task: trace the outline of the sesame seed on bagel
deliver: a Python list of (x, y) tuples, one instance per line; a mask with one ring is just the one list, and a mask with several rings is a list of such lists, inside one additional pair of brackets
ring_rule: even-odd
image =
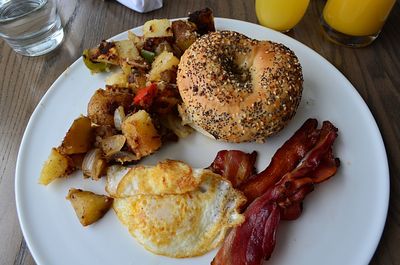
[(199, 131), (212, 138), (234, 143), (252, 141), (263, 142), (268, 137), (280, 131), (295, 114), (301, 99), (303, 79), (301, 66), (293, 51), (282, 44), (251, 39), (239, 33), (231, 31), (218, 31), (204, 35), (193, 43), (185, 52), (182, 57), (178, 68), (177, 83), (183, 102), (179, 107), (179, 111), (184, 121)]

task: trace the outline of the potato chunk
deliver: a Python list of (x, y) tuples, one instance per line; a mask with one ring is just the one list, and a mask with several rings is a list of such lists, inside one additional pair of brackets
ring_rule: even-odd
[(161, 73), (167, 70), (171, 70), (177, 67), (179, 63), (179, 59), (172, 54), (174, 53), (165, 51), (158, 55), (152, 64), (152, 68), (149, 74), (149, 80), (152, 81), (159, 81), (161, 78)]
[(123, 40), (121, 41), (116, 41), (115, 43), (118, 53), (120, 59), (136, 60), (140, 60), (142, 58), (141, 57), (133, 41), (129, 40)]
[(124, 87), (128, 87), (129, 85), (128, 75), (126, 73), (122, 72), (118, 72), (114, 73), (105, 79), (106, 85), (111, 86)]
[(128, 145), (136, 155), (139, 158), (149, 155), (159, 149), (161, 145), (161, 140), (159, 135), (152, 122), (150, 115), (144, 110), (141, 110), (127, 117), (122, 124), (122, 132), (126, 139)]
[(76, 189), (72, 188), (74, 189), (70, 189), (66, 199), (70, 201), (80, 222), (84, 226), (89, 225), (97, 221), (105, 215), (112, 205), (113, 199), (107, 196), (103, 195), (99, 195), (89, 191), (84, 191), (80, 189)]
[(187, 21), (178, 20), (173, 22), (172, 23), (172, 28), (175, 39), (175, 42), (177, 45), (181, 50), (183, 52), (193, 43), (194, 43), (198, 36), (197, 31), (196, 33), (197, 28), (195, 24), (191, 22)]
[(62, 153), (69, 155), (74, 154), (79, 154), (84, 153), (91, 149), (94, 139), (93, 130), (91, 126), (91, 121), (88, 117), (82, 116), (76, 119), (75, 119), (64, 138), (62, 143), (59, 149)]
[(134, 45), (138, 48), (139, 48), (139, 49), (143, 47), (144, 42), (144, 38), (142, 36), (138, 36), (131, 31), (128, 31), (128, 39), (132, 41), (133, 41)]
[(75, 167), (74, 168), (74, 163), (72, 159), (66, 155), (62, 154), (60, 151), (53, 147), (49, 156), (42, 169), (39, 179), (39, 184), (47, 185), (53, 181), (58, 178), (65, 177), (74, 171)]
[(215, 27), (213, 14), (211, 9), (207, 8), (204, 9), (200, 10), (199, 10), (189, 14), (189, 18), (188, 21), (194, 23), (197, 27), (197, 29), (198, 33), (202, 35), (210, 32), (214, 32), (215, 31)]
[(105, 125), (114, 126), (114, 110), (120, 106), (124, 106), (124, 109), (128, 109), (131, 104), (133, 99), (133, 95), (128, 93), (113, 92), (108, 90), (98, 89), (91, 98), (88, 105), (88, 115), (92, 122), (98, 125)]
[(173, 33), (171, 27), (171, 22), (167, 19), (155, 19), (153, 20), (147, 21), (143, 26), (143, 35), (145, 39), (149, 38), (158, 37), (169, 37), (173, 36)]

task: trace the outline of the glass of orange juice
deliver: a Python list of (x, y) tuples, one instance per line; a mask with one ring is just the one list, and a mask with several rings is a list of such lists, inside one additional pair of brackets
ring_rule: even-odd
[(270, 28), (283, 32), (286, 32), (293, 28), (303, 17), (309, 4), (309, 0), (255, 0), (255, 5), (256, 13), (259, 23), (264, 26)]
[(379, 34), (396, 0), (328, 0), (324, 8), (321, 18), (321, 25), (326, 36), (333, 42), (353, 47), (363, 47), (368, 45), (374, 41)]

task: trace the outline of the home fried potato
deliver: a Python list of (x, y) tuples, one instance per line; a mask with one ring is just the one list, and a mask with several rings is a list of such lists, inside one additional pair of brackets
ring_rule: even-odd
[(197, 32), (201, 35), (206, 34), (206, 33), (215, 31), (215, 27), (213, 14), (211, 9), (207, 8), (204, 9), (200, 10), (199, 10), (189, 14), (189, 16), (188, 21), (189, 21), (193, 23), (197, 26)]
[(144, 42), (144, 38), (142, 36), (138, 36), (134, 33), (132, 31), (128, 31), (128, 39), (132, 41), (133, 41), (133, 42), (138, 49), (141, 49), (143, 46)]
[(106, 85), (120, 87), (129, 87), (129, 79), (128, 81), (129, 76), (124, 72), (116, 72), (111, 75), (105, 80)]
[(149, 38), (160, 37), (172, 37), (173, 33), (171, 28), (171, 24), (170, 20), (166, 19), (155, 19), (153, 20), (147, 21), (143, 26), (143, 35), (145, 39)]
[(66, 199), (70, 201), (80, 222), (84, 226), (89, 225), (97, 221), (105, 215), (112, 205), (113, 198), (103, 195), (96, 194), (92, 192), (74, 188), (69, 190), (68, 194)]
[(146, 72), (141, 69), (133, 69), (129, 75), (128, 77), (128, 81), (131, 87), (141, 88), (146, 86), (147, 79), (146, 74), (147, 76)]
[(161, 146), (161, 139), (156, 129), (153, 124), (152, 120), (149, 114), (145, 110), (141, 110), (127, 117), (122, 124), (122, 132), (126, 139), (128, 145), (138, 158), (146, 156), (158, 150)]
[(128, 93), (115, 92), (108, 90), (98, 89), (91, 98), (88, 105), (88, 115), (92, 122), (98, 125), (105, 125), (114, 126), (114, 113), (115, 109), (121, 106), (128, 110), (133, 100), (133, 95)]
[(116, 47), (120, 60), (142, 60), (142, 59), (137, 48), (136, 47), (134, 42), (128, 39), (129, 40), (125, 40), (117, 41), (115, 43)]
[(149, 74), (149, 80), (152, 81), (160, 81), (161, 79), (161, 73), (167, 70), (175, 70), (176, 72), (176, 69), (179, 63), (179, 59), (172, 54), (174, 53), (165, 51), (159, 55), (157, 56), (152, 64), (152, 68)]
[(196, 33), (197, 28), (195, 24), (188, 21), (178, 20), (173, 22), (172, 23), (172, 29), (175, 40), (176, 45), (182, 50), (180, 51), (185, 51), (198, 37), (197, 31)]
[(94, 139), (94, 135), (93, 130), (91, 126), (91, 121), (89, 117), (82, 116), (76, 119), (75, 119), (64, 138), (62, 143), (59, 149), (63, 154), (71, 155), (72, 154), (79, 154), (84, 153), (91, 149)]
[(43, 166), (39, 179), (39, 184), (47, 185), (53, 181), (58, 178), (65, 177), (72, 173), (75, 169), (73, 160), (68, 156), (62, 153), (58, 150), (56, 148), (52, 148), (51, 152), (47, 160)]

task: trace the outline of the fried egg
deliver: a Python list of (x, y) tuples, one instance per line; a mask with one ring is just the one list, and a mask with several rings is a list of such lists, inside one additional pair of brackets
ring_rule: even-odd
[[(107, 176), (106, 190), (114, 197), (124, 197), (142, 194), (162, 195), (165, 194), (181, 194), (196, 189), (199, 185), (201, 183), (203, 174), (201, 170), (194, 170), (189, 166), (181, 161), (171, 160), (166, 160), (159, 163), (155, 166), (147, 166), (139, 165), (127, 170), (120, 166), (113, 166), (110, 170), (112, 171)], [(121, 178), (121, 174), (123, 174), (123, 178)]]
[[(119, 184), (115, 186), (115, 177), (112, 188), (107, 180), (108, 190), (114, 190), (116, 196), (114, 200), (113, 207), (120, 221), (126, 226), (133, 237), (148, 250), (156, 254), (179, 258), (191, 257), (202, 255), (215, 248), (224, 240), (226, 233), (230, 228), (241, 224), (244, 220), (244, 216), (239, 212), (240, 206), (244, 204), (246, 200), (243, 194), (233, 188), (230, 182), (224, 179), (219, 175), (205, 169), (193, 169), (187, 170), (187, 168), (169, 160), (161, 165), (173, 165), (163, 172), (173, 176), (173, 172), (181, 173), (182, 167), (186, 173), (192, 172), (193, 178), (201, 180), (195, 187), (193, 183), (184, 187), (191, 187), (189, 191), (182, 192), (182, 185), (161, 185), (156, 187), (162, 187), (166, 189), (151, 189), (146, 185), (135, 186), (134, 182), (136, 178), (129, 175), (132, 169), (120, 180)], [(160, 183), (160, 175), (149, 174), (145, 174), (148, 179), (146, 183)], [(173, 183), (181, 183), (178, 176), (180, 175), (186, 178), (188, 174), (176, 174)], [(125, 186), (129, 184), (136, 189), (121, 189), (123, 182)], [(144, 167), (149, 172), (158, 172), (155, 167)], [(145, 192), (140, 190), (139, 186), (144, 188)]]

